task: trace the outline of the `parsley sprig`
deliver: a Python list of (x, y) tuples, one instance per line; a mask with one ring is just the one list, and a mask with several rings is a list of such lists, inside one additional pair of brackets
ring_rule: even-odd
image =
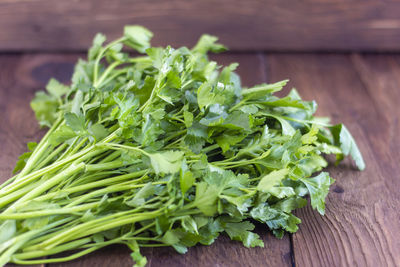
[[(30, 264), (69, 261), (111, 244), (124, 244), (133, 250), (132, 257), (137, 266), (145, 266), (147, 259), (140, 254), (140, 247), (173, 246), (180, 254), (198, 243), (209, 245), (222, 233), (226, 233), (231, 239), (241, 241), (245, 247), (263, 246), (263, 242), (254, 231), (253, 220), (263, 223), (279, 238), (286, 232), (296, 232), (300, 221), (291, 211), (306, 205), (305, 195), (310, 195), (312, 207), (323, 215), (325, 211), (325, 199), (333, 180), (327, 172), (319, 172), (328, 165), (322, 154), (336, 154), (338, 162), (345, 156), (350, 154), (361, 171), (366, 166), (354, 140), (344, 125), (330, 125), (328, 119), (315, 117), (316, 103), (302, 100), (295, 89), (282, 99), (273, 94), (286, 86), (287, 81), (242, 88), (239, 76), (235, 73), (236, 63), (223, 68), (207, 57), (207, 52), (220, 52), (226, 49), (214, 36), (203, 35), (194, 48), (150, 47), (152, 33), (141, 26), (126, 26), (123, 37), (104, 45), (106, 38), (101, 33), (96, 36), (85, 60), (79, 60), (75, 67), (71, 85), (67, 86), (51, 78), (44, 92), (38, 92), (31, 105), (41, 126), (50, 128), (39, 143), (28, 143), (29, 152), (21, 155), (15, 169), (16, 175), (0, 186), (0, 265), (7, 263)], [(132, 57), (123, 47), (132, 48), (143, 55)], [(69, 256), (42, 258), (66, 251), (72, 251)]]

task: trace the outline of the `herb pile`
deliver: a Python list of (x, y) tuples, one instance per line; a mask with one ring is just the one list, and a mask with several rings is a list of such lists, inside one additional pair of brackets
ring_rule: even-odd
[[(331, 126), (327, 119), (313, 116), (317, 106), (315, 102), (303, 101), (294, 88), (285, 98), (274, 96), (288, 81), (259, 85), (246, 89), (241, 87), (239, 75), (235, 74), (236, 63), (223, 68), (208, 59), (207, 52), (224, 52), (225, 46), (216, 43), (217, 37), (203, 35), (194, 48), (150, 47), (151, 32), (141, 26), (126, 26), (123, 37), (104, 45), (106, 39), (101, 33), (96, 36), (88, 53), (87, 61), (81, 60), (76, 64), (70, 87), (51, 79), (46, 88), (48, 92), (38, 92), (31, 105), (41, 126), (48, 126), (49, 130), (39, 143), (28, 143), (29, 151), (20, 157), (15, 169), (17, 174), (0, 186), (0, 265), (7, 263), (30, 264), (68, 261), (111, 244), (124, 244), (133, 250), (131, 255), (137, 266), (144, 266), (148, 260), (140, 254), (140, 247), (172, 246), (180, 253), (197, 244), (210, 245), (222, 232), (247, 247), (263, 246), (263, 242), (254, 231), (254, 220), (263, 223), (279, 238), (286, 232), (295, 233), (301, 220), (292, 214), (293, 210), (307, 205), (306, 195), (310, 195), (312, 207), (324, 215), (325, 198), (333, 181), (327, 172), (318, 172), (328, 165), (322, 154), (336, 154), (338, 161), (350, 153), (360, 170), (364, 168), (363, 159), (349, 131), (342, 124)], [(123, 46), (134, 49), (143, 55), (132, 57)], [(47, 257), (65, 251), (72, 251), (70, 256)]]

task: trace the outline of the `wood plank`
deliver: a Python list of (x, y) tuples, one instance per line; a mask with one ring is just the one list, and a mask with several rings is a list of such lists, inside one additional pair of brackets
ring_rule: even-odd
[[(365, 158), (367, 167), (364, 172), (357, 171), (353, 163), (348, 160), (336, 167), (327, 168), (336, 181), (327, 199), (326, 216), (320, 216), (308, 206), (298, 211), (297, 215), (303, 220), (299, 232), (293, 235), (294, 256), (297, 266), (400, 266), (399, 245), (400, 221), (400, 201), (398, 173), (399, 169), (397, 161), (389, 156), (397, 151), (399, 128), (388, 127), (387, 123), (396, 120), (396, 105), (400, 100), (398, 92), (385, 97), (392, 98), (393, 105), (386, 105), (374, 97), (400, 86), (399, 79), (389, 79), (383, 70), (376, 74), (374, 64), (368, 64), (370, 72), (365, 72), (364, 76), (372, 75), (369, 79), (379, 79), (381, 83), (373, 83), (368, 91), (347, 55), (292, 55), (282, 54), (268, 56), (271, 79), (276, 80), (291, 77), (291, 86), (296, 86), (300, 94), (306, 99), (315, 99), (319, 105), (319, 115), (331, 116), (335, 123), (344, 122), (353, 134)], [(392, 87), (382, 87), (383, 81), (390, 83)], [(388, 145), (388, 138), (393, 143), (395, 147)], [(386, 169), (386, 165), (392, 165), (391, 169)]]
[[(66, 55), (52, 54), (37, 54), (35, 55), (0, 55), (0, 65), (8, 68), (0, 68), (0, 113), (0, 144), (2, 153), (0, 153), (0, 180), (4, 181), (10, 176), (18, 155), (26, 150), (25, 144), (33, 140), (37, 141), (45, 133), (39, 129), (29, 106), (29, 102), (33, 96), (34, 92), (44, 87), (50, 77), (54, 77), (64, 82), (69, 82), (74, 63), (81, 54), (70, 54)], [(190, 249), (187, 254), (181, 255), (169, 248), (156, 248), (143, 250), (149, 261), (148, 266), (275, 266), (292, 266), (289, 236), (279, 241), (269, 233), (266, 228), (259, 225), (256, 229), (265, 242), (265, 248), (246, 249), (239, 242), (231, 241), (227, 237), (221, 236), (213, 246), (198, 246)], [(240, 66), (238, 70), (244, 85), (248, 86), (265, 81), (265, 72), (262, 54), (226, 54), (213, 56), (220, 63), (226, 65), (233, 62), (239, 62)], [(48, 264), (48, 266), (133, 266), (129, 250), (121, 246), (114, 246), (99, 251), (87, 256), (69, 263), (61, 264)]]
[(35, 0), (31, 1), (21, 0), (0, 2), (0, 51), (81, 51), (86, 49), (90, 44), (94, 34), (101, 31), (111, 38), (121, 35), (123, 24), (139, 24), (149, 27), (155, 34), (154, 43), (158, 45), (171, 44), (175, 46), (192, 45), (203, 32), (218, 35), (224, 43), (236, 51), (263, 50), (284, 51), (343, 50), (390, 50), (399, 51), (400, 5), (399, 1), (357, 0), (348, 1), (334, 0), (316, 0), (300, 1), (282, 0), (278, 1), (270, 0), (263, 1), (255, 0), (242, 1), (238, 0), (225, 0), (221, 1), (209, 0), (198, 1), (176, 0), (171, 1), (155, 0), (151, 1), (143, 0), (128, 1), (124, 0), (113, 1), (99, 0), (69, 1)]
[[(384, 118), (383, 127), (377, 130), (383, 131), (384, 137), (382, 140), (376, 140), (374, 150), (382, 160), (378, 161), (382, 166), (382, 170), (388, 177), (398, 170), (397, 163), (400, 159), (400, 143), (397, 139), (396, 134), (400, 133), (400, 126), (399, 122), (400, 112), (399, 106), (400, 92), (399, 88), (400, 84), (400, 59), (399, 55), (362, 55), (354, 54), (351, 59), (365, 86), (375, 105), (380, 111)], [(395, 182), (394, 184), (388, 184), (388, 186), (399, 186), (399, 179), (388, 179), (386, 183)]]

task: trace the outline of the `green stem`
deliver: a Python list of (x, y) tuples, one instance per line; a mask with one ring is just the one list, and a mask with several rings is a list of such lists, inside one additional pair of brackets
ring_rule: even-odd
[(96, 88), (100, 85), (110, 72), (116, 68), (118, 66), (122, 64), (123, 64), (123, 62), (117, 61), (115, 61), (107, 67), (107, 68), (102, 74), (96, 83), (95, 83), (92, 85)]
[(0, 208), (2, 208), (8, 204), (14, 201), (19, 199), (22, 196), (26, 194), (39, 185), (37, 183), (33, 183), (29, 185), (22, 188), (17, 191), (12, 192), (0, 198)]
[(20, 204), (25, 202), (36, 197), (47, 190), (56, 185), (61, 181), (71, 175), (77, 173), (85, 169), (85, 165), (84, 163), (81, 163), (77, 164), (73, 164), (63, 171), (59, 173), (41, 185), (37, 187), (19, 199), (15, 202), (2, 213), (6, 213), (7, 211), (11, 211), (19, 207)]
[(145, 186), (141, 184), (142, 185), (133, 184), (129, 181), (127, 181), (126, 183), (113, 185), (97, 190), (91, 192), (83, 195), (71, 202), (70, 204), (66, 205), (66, 207), (72, 207), (82, 203), (96, 196), (101, 196), (109, 193), (116, 192), (117, 192), (138, 188)]
[[(103, 152), (108, 149), (101, 148), (97, 145), (92, 145), (83, 150), (60, 161), (57, 161), (50, 165), (46, 167), (39, 170), (33, 172), (12, 183), (5, 187), (0, 190), (0, 196), (3, 195), (8, 194), (18, 189), (39, 177), (45, 174), (50, 174), (55, 171), (56, 171), (62, 167), (66, 164), (75, 160), (79, 158), (81, 162), (87, 159)], [(115, 138), (120, 130), (116, 130), (111, 134), (100, 142), (99, 145), (109, 142)]]
[(40, 169), (47, 164), (56, 156), (69, 145), (65, 143), (61, 145), (55, 150), (50, 154), (43, 160), (34, 168), (31, 170), (35, 171)]
[(58, 253), (68, 250), (75, 249), (88, 243), (92, 241), (92, 239), (90, 238), (84, 238), (82, 239), (73, 241), (62, 245), (55, 248), (51, 250), (43, 251), (31, 251), (22, 253), (18, 253), (13, 256), (13, 258), (20, 260), (22, 260), (36, 258), (42, 257), (55, 254)]
[(175, 199), (169, 199), (162, 208), (158, 210), (150, 212), (142, 212), (135, 215), (136, 209), (132, 210), (113, 214), (89, 221), (63, 231), (60, 234), (53, 237), (38, 245), (38, 247), (47, 249), (51, 249), (59, 244), (75, 239), (84, 237), (95, 233), (104, 231), (121, 226), (128, 224), (132, 224), (137, 222), (146, 220), (153, 219), (162, 214), (164, 209), (166, 209)]
[(146, 56), (141, 56), (139, 57), (129, 58), (127, 61), (127, 62), (132, 63), (152, 63), (152, 59), (150, 57)]
[(215, 149), (219, 148), (219, 145), (218, 144), (214, 144), (214, 145), (209, 146), (203, 149), (202, 150), (203, 153), (207, 153)]
[(23, 177), (19, 180), (2, 189), (0, 193), (0, 197), (2, 195), (8, 194), (20, 188), (33, 181), (37, 178), (45, 174), (50, 174), (56, 171), (62, 167), (66, 164), (80, 158), (81, 162), (88, 157), (91, 157), (97, 154), (102, 153), (106, 149), (100, 149), (94, 150), (94, 146), (75, 154), (65, 159), (54, 163), (48, 166), (37, 171), (35, 171)]
[(35, 260), (21, 260), (15, 257), (15, 256), (11, 258), (11, 262), (18, 264), (26, 264), (24, 265), (39, 264), (54, 263), (70, 261), (92, 252), (103, 247), (104, 246), (96, 246), (98, 247), (93, 247), (79, 252), (66, 257), (56, 258), (45, 259)]
[(40, 197), (39, 197), (34, 200), (41, 201), (45, 201), (49, 199), (51, 199), (56, 195), (60, 193), (65, 192), (66, 194), (70, 194), (84, 191), (98, 187), (112, 184), (118, 182), (119, 182), (142, 176), (141, 178), (129, 182), (134, 183), (141, 181), (144, 176), (143, 176), (146, 172), (147, 174), (147, 170), (142, 170), (144, 171), (140, 171), (122, 175), (106, 179), (103, 179), (99, 181), (73, 187), (65, 189), (59, 192), (50, 193)]
[(1, 213), (0, 216), (0, 220), (12, 219), (19, 220), (23, 220), (28, 218), (32, 218), (45, 216), (54, 215), (67, 214), (71, 214), (77, 212), (88, 210), (94, 208), (95, 208), (100, 204), (97, 202), (95, 203), (83, 204), (75, 207), (63, 208), (46, 210), (38, 211), (27, 212), (17, 213)]
[(7, 249), (7, 250), (2, 253), (2, 251), (0, 251), (0, 266), (4, 266), (9, 261), (12, 256), (25, 242), (29, 240), (33, 237), (43, 232), (53, 228), (59, 225), (61, 225), (71, 220), (70, 218), (66, 218), (53, 223), (49, 224), (40, 229), (30, 231), (22, 234), (18, 236), (14, 237), (10, 240), (6, 241), (10, 244), (8, 248), (4, 246), (4, 249)]
[(118, 149), (124, 149), (131, 150), (142, 153), (143, 154), (147, 156), (151, 156), (151, 154), (139, 148), (135, 147), (128, 146), (119, 144), (109, 143), (111, 144), (104, 144), (104, 146), (113, 147), (111, 148)]
[(23, 170), (17, 175), (16, 180), (17, 181), (27, 173), (32, 170), (32, 169), (38, 160), (42, 157), (43, 153), (46, 153), (46, 150), (48, 146), (49, 145), (48, 140), (51, 134), (58, 128), (61, 123), (63, 119), (64, 118), (60, 116), (54, 123), (52, 126), (41, 140), (37, 146), (28, 160)]
[(177, 132), (176, 132), (173, 134), (164, 138), (164, 142), (166, 143), (171, 140), (182, 135), (183, 134), (184, 134), (188, 131), (185, 129)]
[(93, 78), (93, 84), (97, 84), (98, 71), (99, 67), (100, 60), (101, 60), (105, 52), (114, 45), (120, 43), (124, 42), (126, 39), (126, 37), (122, 37), (112, 42), (107, 45), (101, 50), (96, 58), (94, 65)]
[(123, 69), (116, 71), (116, 72), (103, 82), (98, 84), (98, 87), (100, 87), (104, 86), (114, 79), (122, 74), (123, 74), (129, 71), (128, 69)]
[(117, 159), (117, 160), (109, 162), (103, 163), (91, 164), (87, 164), (86, 166), (86, 170), (87, 172), (96, 171), (101, 171), (105, 170), (118, 168), (124, 166), (125, 164), (123, 160), (121, 159)]
[(59, 161), (63, 159), (68, 155), (70, 154), (70, 152), (76, 144), (80, 138), (81, 137), (75, 137), (72, 142), (66, 150), (61, 154), (57, 160)]

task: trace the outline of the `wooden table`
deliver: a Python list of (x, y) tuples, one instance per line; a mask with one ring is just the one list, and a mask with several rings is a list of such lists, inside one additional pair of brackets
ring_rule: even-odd
[[(262, 225), (257, 228), (265, 243), (265, 248), (248, 249), (224, 236), (220, 237), (214, 245), (191, 247), (186, 255), (179, 255), (172, 249), (161, 248), (147, 249), (143, 251), (148, 258), (148, 266), (352, 266), (400, 266), (400, 260), (400, 121), (400, 55), (382, 54), (282, 54), (268, 54), (257, 52), (224, 54), (213, 57), (223, 64), (236, 61), (240, 63), (239, 72), (246, 86), (264, 82), (272, 82), (287, 78), (291, 79), (289, 87), (295, 86), (305, 100), (315, 99), (319, 103), (318, 115), (333, 117), (333, 122), (344, 122), (353, 134), (364, 156), (367, 166), (366, 171), (358, 172), (350, 160), (345, 161), (337, 167), (328, 167), (331, 174), (336, 180), (328, 197), (325, 216), (321, 216), (308, 206), (295, 212), (303, 220), (298, 232), (278, 240)], [(18, 155), (25, 151), (25, 145), (28, 141), (39, 140), (45, 131), (39, 129), (29, 105), (34, 92), (43, 88), (51, 76), (68, 83), (76, 59), (85, 55), (70, 53), (63, 54), (27, 53), (0, 54), (0, 178), (2, 182), (10, 176)], [(107, 248), (72, 262), (60, 264), (48, 264), (48, 266), (129, 266), (133, 263), (126, 248), (118, 246)]]

